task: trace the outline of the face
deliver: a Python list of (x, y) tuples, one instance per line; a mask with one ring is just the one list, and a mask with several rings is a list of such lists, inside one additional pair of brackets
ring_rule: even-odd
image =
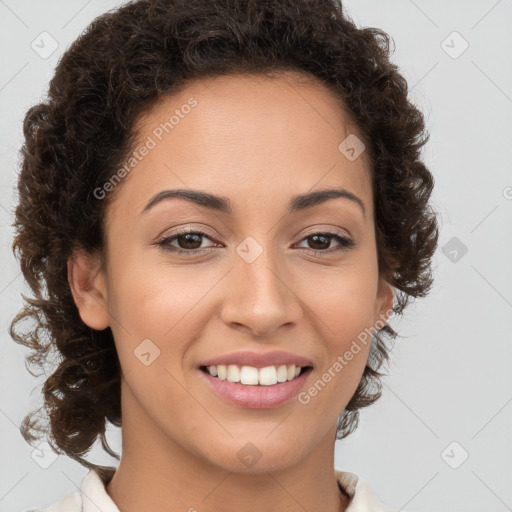
[[(158, 439), (160, 450), (191, 454), (205, 462), (233, 471), (259, 472), (286, 468), (322, 450), (332, 450), (337, 419), (356, 390), (368, 358), (370, 339), (360, 335), (383, 319), (392, 305), (392, 288), (379, 279), (370, 170), (364, 154), (353, 160), (338, 147), (355, 129), (351, 128), (334, 95), (320, 84), (296, 81), (291, 74), (276, 78), (238, 76), (191, 82), (185, 89), (162, 100), (141, 118), (137, 162), (120, 182), (107, 216), (107, 273), (96, 272), (93, 282), (96, 297), (76, 299), (83, 320), (95, 328), (111, 327), (124, 376), (122, 384), (123, 427), (139, 433), (148, 445)], [(245, 350), (257, 355), (283, 351), (312, 367), (294, 381), (269, 385), (230, 384), (210, 375), (200, 368), (207, 361)], [(199, 191), (221, 198), (198, 203), (182, 197), (164, 197), (162, 191)], [(298, 196), (329, 189), (343, 192), (322, 198), (293, 201)], [(245, 451), (260, 458), (251, 468), (240, 461)], [(219, 383), (236, 395), (230, 399), (216, 390)]]

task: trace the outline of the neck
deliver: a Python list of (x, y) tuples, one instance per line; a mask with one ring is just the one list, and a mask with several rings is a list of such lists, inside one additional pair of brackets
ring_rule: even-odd
[(107, 492), (119, 509), (125, 512), (161, 512), (188, 511), (215, 512), (219, 510), (226, 512), (255, 512), (263, 510), (278, 510), (282, 512), (303, 512), (307, 510), (320, 510), (336, 512), (344, 512), (350, 500), (339, 488), (334, 470), (334, 447), (335, 431), (331, 429), (314, 450), (292, 464), (276, 471), (232, 471), (214, 464), (208, 459), (187, 449), (156, 427), (142, 411), (130, 406), (131, 415), (123, 416), (122, 439), (122, 458), (116, 472), (106, 487)]

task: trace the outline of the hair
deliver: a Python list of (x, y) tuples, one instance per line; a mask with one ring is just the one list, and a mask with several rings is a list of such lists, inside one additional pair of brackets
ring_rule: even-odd
[[(104, 255), (105, 215), (114, 192), (99, 200), (92, 191), (107, 182), (133, 149), (138, 119), (159, 99), (187, 85), (190, 80), (244, 73), (268, 76), (288, 70), (316, 80), (335, 92), (355, 123), (371, 163), (379, 274), (395, 288), (394, 314), (401, 314), (411, 298), (426, 296), (433, 283), (431, 260), (438, 244), (437, 217), (429, 202), (435, 179), (421, 160), (420, 151), (429, 138), (422, 113), (408, 100), (408, 83), (390, 60), (390, 36), (378, 28), (357, 28), (338, 0), (142, 0), (129, 2), (96, 18), (61, 56), (45, 98), (26, 112), (18, 185), (19, 201), (15, 211), (13, 252), (19, 254), (21, 269), (34, 297), (24, 297), (24, 305), (12, 321), (9, 333), (15, 341), (31, 349), (25, 363), (29, 372), (35, 376), (30, 367), (46, 368), (53, 354), (58, 359), (42, 387), (44, 405), (24, 418), (19, 430), (29, 443), (45, 434), (52, 448), (103, 474), (113, 468), (92, 464), (83, 457), (99, 437), (104, 450), (119, 460), (105, 439), (107, 422), (121, 427), (121, 370), (110, 327), (100, 331), (88, 327), (81, 319), (68, 283), (67, 262), (75, 248), (97, 255)], [(337, 421), (336, 439), (342, 439), (358, 428), (359, 410), (372, 404), (381, 396), (381, 365), (389, 360), (389, 343), (399, 335), (388, 323), (373, 333), (371, 349), (359, 385)], [(21, 327), (23, 320), (33, 320), (32, 326)]]

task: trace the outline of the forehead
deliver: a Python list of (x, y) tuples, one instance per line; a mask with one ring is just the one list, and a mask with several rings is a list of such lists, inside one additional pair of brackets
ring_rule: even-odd
[(355, 160), (350, 161), (338, 146), (349, 136), (361, 136), (345, 112), (339, 97), (318, 81), (291, 72), (273, 77), (246, 75), (225, 76), (191, 81), (177, 92), (164, 96), (142, 115), (137, 124), (138, 140), (134, 151), (139, 150), (139, 159), (120, 184), (116, 200), (129, 205), (137, 213), (141, 212), (150, 198), (161, 190), (174, 188), (202, 190), (231, 198), (235, 213), (245, 206), (266, 202), (287, 207), (291, 196), (321, 188), (342, 187), (362, 198), (371, 211), (371, 177), (365, 152)]

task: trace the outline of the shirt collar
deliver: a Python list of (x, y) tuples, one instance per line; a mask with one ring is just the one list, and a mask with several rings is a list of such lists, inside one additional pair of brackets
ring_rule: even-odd
[[(355, 474), (347, 471), (335, 470), (336, 476), (338, 483), (348, 495), (350, 499), (346, 512), (393, 512), (393, 510), (380, 502), (371, 489), (364, 481)], [(81, 487), (82, 507), (82, 512), (120, 512), (118, 508), (106, 491), (106, 484), (114, 473), (116, 469), (112, 467), (106, 481), (102, 480), (99, 474), (91, 468), (82, 481)]]
[(394, 512), (393, 510), (382, 503), (376, 496), (366, 482), (355, 474), (347, 471), (335, 470), (338, 483), (350, 497), (350, 502), (345, 512)]
[[(80, 490), (82, 499), (82, 512), (120, 512), (118, 508), (106, 491), (106, 483), (95, 470), (90, 469), (82, 481)], [(112, 467), (107, 482), (115, 472), (115, 468)]]

